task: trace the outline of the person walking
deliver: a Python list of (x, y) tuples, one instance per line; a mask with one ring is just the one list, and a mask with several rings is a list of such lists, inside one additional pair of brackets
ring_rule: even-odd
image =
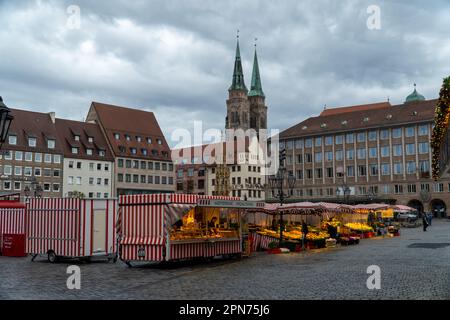
[(433, 217), (433, 212), (429, 212), (428, 215), (428, 222), (429, 226), (431, 226)]
[(302, 222), (302, 250), (305, 250), (306, 243), (306, 239), (308, 232), (308, 227), (305, 221), (303, 219)]
[(425, 214), (424, 212), (422, 217), (423, 227), (423, 231), (425, 232), (428, 230), (426, 230), (428, 226), (428, 221), (426, 212)]

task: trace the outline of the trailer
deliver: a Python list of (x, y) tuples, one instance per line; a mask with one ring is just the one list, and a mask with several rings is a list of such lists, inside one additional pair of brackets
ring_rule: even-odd
[(114, 261), (116, 257), (116, 239), (117, 199), (84, 199), (62, 198), (36, 198), (29, 200), (26, 206), (26, 252), (33, 256), (33, 260), (39, 255), (46, 255), (49, 262), (55, 263), (60, 258), (79, 258), (88, 260), (92, 257), (102, 256)]
[(5, 236), (9, 239), (14, 236), (25, 236), (25, 204), (21, 203), (18, 199), (16, 200), (1, 200), (0, 203), (0, 253), (4, 254), (3, 253), (4, 243), (3, 243)]
[(248, 208), (254, 208), (265, 204), (249, 201), (242, 201), (234, 197), (191, 195), (181, 194), (150, 194), (148, 195), (129, 195), (121, 196), (119, 200), (118, 233), (120, 243), (119, 250), (119, 258), (130, 266), (134, 261), (157, 262), (190, 259), (198, 257), (208, 258), (223, 255), (239, 255), (243, 252), (242, 243), (242, 228), (241, 220), (243, 212)]

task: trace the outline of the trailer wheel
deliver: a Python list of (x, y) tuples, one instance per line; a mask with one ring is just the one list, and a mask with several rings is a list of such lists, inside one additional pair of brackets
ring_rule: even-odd
[(48, 254), (48, 261), (51, 263), (56, 263), (58, 260), (58, 258), (55, 252), (53, 251), (49, 251)]

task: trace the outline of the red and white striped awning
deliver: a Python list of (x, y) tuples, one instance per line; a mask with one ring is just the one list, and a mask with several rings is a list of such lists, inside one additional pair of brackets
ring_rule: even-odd
[(145, 237), (125, 237), (125, 238), (121, 240), (121, 244), (132, 245), (161, 245), (164, 243), (164, 239), (161, 237), (157, 237), (147, 236)]

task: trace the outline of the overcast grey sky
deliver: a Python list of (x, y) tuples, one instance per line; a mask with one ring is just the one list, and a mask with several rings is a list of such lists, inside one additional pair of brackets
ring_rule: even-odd
[[(413, 83), (417, 81), (418, 89), (428, 99), (437, 97), (443, 77), (450, 75), (450, 2), (446, 0), (421, 1), (417, 0), (367, 1), (344, 0), (222, 1), (142, 1), (111, 0), (107, 1), (0, 1), (0, 93), (8, 106), (44, 112), (57, 111), (57, 116), (83, 120), (92, 100), (154, 111), (168, 140), (173, 129), (183, 127), (192, 130), (194, 120), (203, 120), (206, 127), (223, 128), (226, 111), (227, 90), (231, 82), (236, 41), (236, 30), (239, 29), (246, 84), (250, 84), (254, 39), (258, 37), (258, 55), (263, 86), (269, 111), (269, 127), (282, 130), (320, 112), (325, 104), (330, 107), (386, 101), (389, 95), (392, 104), (401, 103), (412, 90)], [(366, 23), (369, 16), (367, 7), (375, 4), (381, 8), (381, 30), (368, 30)], [(81, 24), (79, 29), (67, 29), (68, 6), (74, 4), (81, 8)]]

